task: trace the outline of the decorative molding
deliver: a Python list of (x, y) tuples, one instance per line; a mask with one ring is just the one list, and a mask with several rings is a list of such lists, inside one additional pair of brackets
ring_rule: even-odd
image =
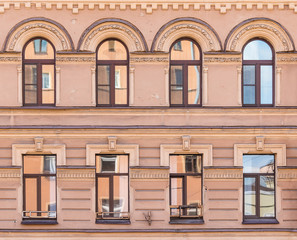
[(202, 77), (202, 104), (203, 106), (207, 105), (208, 101), (208, 68), (207, 66), (203, 66), (202, 69), (203, 76)]
[(212, 149), (212, 145), (210, 144), (200, 145), (196, 145), (192, 144), (191, 147), (190, 151), (184, 151), (182, 145), (169, 145), (161, 144), (160, 147), (160, 166), (169, 166), (170, 164), (169, 158), (170, 154), (202, 154), (203, 156), (203, 166), (212, 166), (213, 162)]
[(21, 176), (21, 169), (16, 169), (12, 168), (8, 169), (6, 168), (4, 169), (0, 167), (0, 180), (4, 180), (8, 178), (20, 178)]
[(279, 173), (277, 175), (278, 179), (297, 179), (297, 169), (281, 169), (279, 168), (277, 172)]
[[(192, 23), (183, 23), (174, 26), (170, 28), (162, 34), (162, 36), (158, 42), (157, 46), (156, 51), (164, 51), (164, 47), (165, 43), (170, 36), (170, 35), (174, 35), (175, 33), (180, 31), (182, 30), (186, 32), (190, 31), (194, 31), (195, 33), (200, 35), (206, 40), (208, 44), (209, 50), (213, 51), (217, 49), (215, 45), (215, 41), (209, 32), (209, 30), (206, 30), (205, 27), (198, 26)], [(169, 42), (172, 43), (172, 41)]]
[(0, 62), (21, 62), (22, 61), (22, 57), (16, 57), (8, 56), (6, 57), (0, 57)]
[(170, 68), (166, 67), (164, 69), (164, 80), (165, 88), (164, 86), (165, 92), (165, 103), (168, 107), (169, 105), (169, 101), (170, 103), (169, 96), (169, 69)]
[(203, 175), (204, 179), (242, 179), (243, 177), (243, 170), (241, 169), (204, 169)]
[(265, 144), (264, 146), (265, 137), (261, 136), (257, 136), (256, 139), (256, 147), (257, 151), (263, 151), (264, 149)]
[(191, 147), (191, 143), (190, 142), (191, 136), (187, 135), (183, 135), (185, 136), (182, 136), (182, 145), (183, 151), (190, 151)]
[(240, 105), (241, 107), (242, 103), (242, 66), (240, 65), (241, 66), (237, 66), (237, 91), (238, 97), (237, 102), (238, 100), (238, 105)]
[(23, 76), (22, 73), (22, 65), (18, 65), (17, 68), (17, 94), (18, 96), (17, 101), (19, 106), (22, 106), (22, 96), (23, 92), (22, 77)]
[(129, 171), (129, 175), (130, 179), (169, 179), (169, 169), (162, 170), (158, 169), (130, 169)]
[(246, 154), (275, 154), (275, 158), (276, 166), (286, 166), (286, 145), (284, 144), (264, 144), (263, 150), (257, 150), (257, 144), (234, 144), (234, 166), (243, 166), (243, 155)]
[(56, 89), (56, 106), (59, 106), (60, 105), (61, 95), (61, 67), (56, 65), (56, 87), (55, 85)]
[(117, 137), (115, 136), (108, 136), (108, 143), (109, 149), (107, 150), (112, 151), (116, 151), (117, 149), (117, 142), (116, 144), (117, 140)]
[(169, 58), (167, 57), (131, 57), (130, 60), (131, 63), (157, 63), (162, 62), (167, 63), (169, 62)]
[(133, 144), (130, 145), (126, 144), (117, 144), (116, 146), (116, 150), (109, 151), (109, 145), (90, 144), (86, 144), (86, 165), (91, 166), (95, 166), (95, 162), (96, 154), (129, 154), (129, 166), (139, 166), (139, 145)]
[(42, 151), (36, 151), (36, 147), (35, 144), (13, 144), (12, 147), (12, 166), (22, 166), (22, 155), (27, 154), (56, 154), (57, 158), (57, 165), (60, 166), (66, 165), (66, 152), (65, 148), (66, 148), (64, 144), (43, 144)]
[(96, 58), (94, 57), (86, 57), (78, 56), (80, 57), (72, 56), (70, 57), (58, 57), (56, 58), (56, 62), (76, 62), (85, 63), (83, 62), (90, 63), (94, 63), (96, 62)]
[(117, 38), (124, 42), (130, 52), (138, 51), (142, 52), (147, 50), (146, 44), (142, 35), (136, 27), (129, 23), (122, 20), (114, 19), (109, 20), (107, 19), (95, 23), (90, 26), (82, 35), (79, 42), (78, 50), (95, 52), (99, 43), (108, 38)]
[(35, 151), (38, 152), (42, 152), (43, 150), (43, 141), (44, 141), (43, 137), (35, 137), (34, 139), (35, 147)]
[(276, 81), (275, 86), (276, 84), (275, 88), (276, 100), (276, 106), (279, 106), (281, 103), (281, 95), (280, 97), (281, 93), (281, 69), (282, 71), (281, 67), (276, 67)]
[[(151, 14), (160, 7), (163, 10), (171, 10), (169, 9), (177, 10), (179, 9), (188, 10), (191, 8), (194, 10), (199, 11), (203, 8), (208, 11), (212, 9), (218, 11), (222, 14), (225, 14), (233, 8), (237, 10), (246, 9), (250, 10), (254, 8), (258, 10), (262, 10), (265, 8), (269, 10), (279, 9), (280, 10), (285, 10), (285, 3), (281, 1), (257, 2), (249, 0), (243, 0), (239, 2), (235, 2), (230, 0), (222, 1), (224, 0), (210, 0), (206, 2), (201, 0), (197, 1), (172, 2), (160, 1), (156, 2), (152, 1), (145, 1), (145, 0), (138, 2), (131, 2), (113, 1), (112, 3), (108, 2), (80, 1), (76, 1), (68, 2), (64, 0), (60, 0), (59, 2), (52, 1), (48, 1), (45, 3), (39, 0), (32, 2), (15, 1), (13, 2), (3, 2), (0, 8), (0, 14), (5, 12), (6, 10), (13, 9), (18, 10), (22, 7), (29, 8), (34, 8), (38, 10), (43, 9), (49, 10), (54, 9), (62, 10), (64, 6), (68, 10), (72, 11), (73, 14), (78, 14), (80, 10), (87, 9), (92, 10), (96, 9), (103, 10), (108, 9), (115, 10), (117, 7), (121, 10), (131, 9), (136, 10), (139, 6), (141, 10), (145, 10), (146, 14)], [(297, 4), (293, 2), (286, 3), (294, 13), (297, 13)]]
[(248, 41), (253, 38), (258, 37), (264, 38), (272, 44), (276, 52), (283, 51), (294, 51), (295, 47), (291, 37), (289, 34), (280, 24), (273, 20), (265, 18), (255, 18), (253, 19), (248, 19), (234, 27), (229, 34), (226, 39), (225, 44), (225, 51), (234, 51), (241, 52), (244, 45)]
[(93, 169), (57, 169), (57, 178), (60, 179), (65, 179), (72, 180), (70, 179), (79, 180), (90, 179), (94, 180), (95, 178), (95, 170)]
[(95, 66), (91, 66), (91, 102), (92, 106), (96, 106), (97, 103), (96, 98), (97, 93), (96, 84), (96, 64)]
[(21, 52), (23, 47), (28, 40), (32, 38), (37, 36), (44, 37), (54, 44), (57, 51), (67, 51), (72, 50), (73, 44), (66, 30), (62, 26), (57, 24), (53, 21), (47, 19), (41, 18), (31, 18), (33, 19), (28, 19), (21, 22), (14, 27), (9, 33), (6, 39), (4, 46), (4, 51)]
[(212, 51), (221, 51), (222, 47), (221, 42), (218, 35), (212, 27), (205, 22), (195, 18), (179, 18), (171, 21), (162, 26), (156, 35), (153, 41), (151, 51), (154, 52), (169, 52), (171, 45), (178, 39), (182, 37), (187, 37), (191, 38), (199, 44), (203, 52)]
[(241, 57), (236, 57), (232, 56), (228, 55), (230, 56), (217, 56), (205, 57), (204, 55), (204, 62), (207, 63), (238, 63), (242, 61)]
[(132, 106), (133, 106), (134, 102), (135, 84), (135, 69), (134, 67), (130, 67), (129, 70), (129, 105)]

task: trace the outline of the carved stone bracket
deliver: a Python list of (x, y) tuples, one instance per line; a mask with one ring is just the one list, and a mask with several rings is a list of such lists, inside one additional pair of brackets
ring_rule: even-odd
[(109, 151), (113, 151), (117, 150), (117, 146), (116, 141), (117, 141), (117, 137), (113, 136), (109, 136), (108, 139), (108, 141)]
[(259, 137), (256, 137), (256, 149), (259, 151), (263, 151), (264, 149), (264, 143), (265, 137), (261, 136), (257, 136)]
[(35, 147), (35, 151), (38, 152), (42, 152), (43, 150), (43, 141), (44, 141), (43, 137), (35, 137), (34, 139)]
[(190, 151), (191, 147), (190, 141), (191, 137), (192, 136), (185, 135), (183, 136), (182, 137), (183, 144), (182, 144), (184, 152), (185, 151)]

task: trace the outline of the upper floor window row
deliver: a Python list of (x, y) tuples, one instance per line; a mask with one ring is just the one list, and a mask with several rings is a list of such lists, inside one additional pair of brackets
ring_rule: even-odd
[[(200, 47), (196, 42), (191, 39), (181, 38), (174, 42), (170, 49), (169, 95), (170, 102), (170, 106), (175, 107), (196, 107), (202, 106), (202, 52)], [(124, 43), (117, 39), (107, 39), (99, 44), (96, 53), (96, 105), (103, 107), (128, 106), (129, 86), (129, 57), (128, 50)], [(41, 38), (34, 38), (27, 43), (24, 47), (23, 56), (23, 104), (26, 106), (55, 106), (56, 96), (55, 55), (55, 48), (48, 40)], [(242, 72), (242, 106), (261, 107), (274, 106), (274, 94), (275, 88), (274, 73), (275, 69), (274, 60), (274, 51), (270, 44), (264, 40), (260, 39), (252, 39), (243, 47)]]

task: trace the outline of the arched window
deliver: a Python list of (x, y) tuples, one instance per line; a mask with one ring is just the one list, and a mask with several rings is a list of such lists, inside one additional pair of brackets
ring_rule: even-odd
[(31, 40), (25, 45), (23, 53), (23, 105), (41, 106), (42, 105), (55, 105), (55, 50), (53, 46), (50, 42), (45, 39), (41, 38), (36, 38)]
[(189, 39), (179, 39), (171, 46), (170, 53), (170, 106), (201, 106), (201, 67), (202, 63), (201, 58), (201, 51), (199, 46), (193, 41)]
[(128, 52), (126, 47), (121, 41), (114, 39), (109, 39), (99, 44), (97, 52), (97, 106), (128, 106)]
[(265, 40), (256, 39), (247, 43), (244, 48), (243, 53), (243, 61), (242, 96), (243, 106), (254, 106), (258, 107), (267, 106), (274, 106), (274, 55), (272, 47)]

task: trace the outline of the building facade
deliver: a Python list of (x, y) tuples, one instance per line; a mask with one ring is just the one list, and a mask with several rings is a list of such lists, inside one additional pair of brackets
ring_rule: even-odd
[(12, 1), (0, 0), (0, 82), (0, 239), (13, 239), (140, 239), (297, 239), (297, 55), (295, 45), (297, 41), (297, 3), (293, 1), (222, 1), (218, 0), (200, 1), (45, 1)]

